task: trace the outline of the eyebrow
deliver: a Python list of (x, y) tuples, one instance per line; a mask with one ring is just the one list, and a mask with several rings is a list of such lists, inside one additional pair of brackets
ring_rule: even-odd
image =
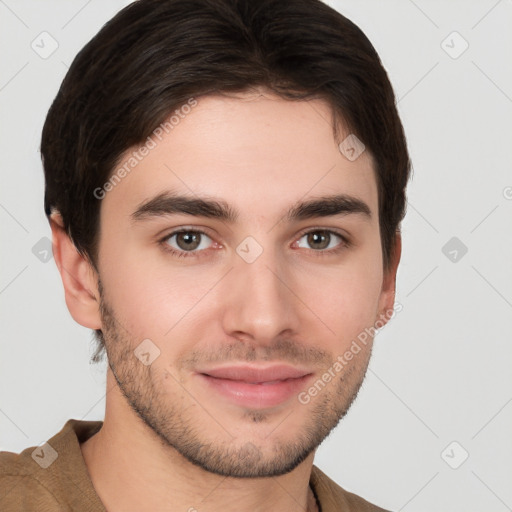
[[(152, 198), (141, 203), (131, 215), (132, 221), (141, 221), (176, 214), (181, 214), (216, 219), (229, 223), (235, 223), (239, 216), (239, 212), (223, 200), (206, 197), (192, 197), (169, 192), (163, 192)], [(304, 220), (321, 217), (344, 216), (351, 214), (360, 214), (367, 220), (371, 219), (371, 211), (368, 205), (360, 199), (346, 194), (338, 194), (326, 196), (317, 197), (295, 203), (284, 215), (288, 222)]]

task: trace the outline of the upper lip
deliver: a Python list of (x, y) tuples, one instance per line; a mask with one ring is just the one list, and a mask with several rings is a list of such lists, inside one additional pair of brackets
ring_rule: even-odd
[(259, 383), (277, 381), (289, 379), (300, 378), (312, 373), (311, 371), (304, 369), (284, 364), (273, 365), (263, 367), (244, 364), (245, 365), (233, 365), (220, 367), (198, 371), (198, 373), (210, 376), (215, 378), (232, 380), (250, 383)]

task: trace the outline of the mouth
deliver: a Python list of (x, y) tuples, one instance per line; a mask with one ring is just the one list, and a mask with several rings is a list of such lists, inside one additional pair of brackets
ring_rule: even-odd
[(277, 406), (286, 402), (302, 391), (313, 374), (310, 370), (281, 364), (263, 367), (245, 365), (227, 366), (200, 370), (195, 373), (206, 388), (208, 392), (212, 392), (217, 396), (221, 396), (230, 402), (243, 407), (262, 409)]

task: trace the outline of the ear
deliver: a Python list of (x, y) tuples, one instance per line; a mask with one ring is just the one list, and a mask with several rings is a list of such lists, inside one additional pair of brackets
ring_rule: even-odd
[(101, 329), (101, 315), (99, 309), (98, 275), (88, 260), (79, 253), (65, 230), (62, 218), (59, 213), (53, 213), (50, 218), (53, 241), (53, 253), (64, 287), (66, 304), (74, 320), (83, 326), (93, 329)]
[(384, 272), (380, 298), (379, 299), (379, 308), (378, 312), (379, 316), (376, 320), (383, 326), (388, 322), (392, 315), (394, 310), (396, 283), (396, 275), (401, 256), (401, 251), (402, 247), (401, 240), (401, 235), (398, 231), (395, 236), (395, 246), (388, 269)]

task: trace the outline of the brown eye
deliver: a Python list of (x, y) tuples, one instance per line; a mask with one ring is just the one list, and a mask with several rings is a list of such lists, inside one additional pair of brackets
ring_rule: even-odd
[(317, 231), (315, 232), (311, 232), (307, 234), (307, 241), (310, 246), (315, 249), (324, 249), (329, 246), (330, 238), (330, 234), (325, 231)]
[(183, 230), (172, 233), (165, 240), (166, 244), (170, 246), (171, 249), (178, 252), (199, 252), (199, 250), (207, 249), (209, 245), (206, 239), (211, 241), (210, 237), (201, 231), (187, 230)]
[(199, 246), (200, 242), (200, 236), (198, 233), (190, 232), (184, 232), (176, 234), (176, 242), (180, 249), (185, 250), (194, 250)]
[[(332, 231), (328, 230), (316, 230), (303, 234), (300, 240), (305, 238), (307, 247), (306, 248), (319, 251), (324, 251), (327, 249), (333, 249), (340, 245), (344, 244), (339, 241), (344, 242), (345, 240), (342, 236)], [(338, 244), (337, 241), (338, 238)]]

